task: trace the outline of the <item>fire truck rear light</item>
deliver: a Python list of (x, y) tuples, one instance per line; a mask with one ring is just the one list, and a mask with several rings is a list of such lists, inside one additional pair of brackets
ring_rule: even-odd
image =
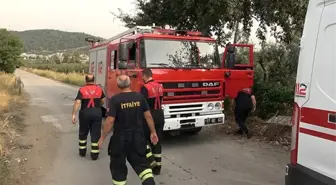
[(292, 127), (291, 144), (291, 163), (295, 165), (296, 164), (297, 164), (298, 146), (299, 127), (300, 117), (300, 108), (297, 103), (294, 103), (294, 107), (292, 119)]

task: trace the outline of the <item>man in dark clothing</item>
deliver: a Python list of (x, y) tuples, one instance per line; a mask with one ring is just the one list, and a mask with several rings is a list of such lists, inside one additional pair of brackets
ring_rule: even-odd
[(85, 76), (86, 85), (80, 88), (77, 94), (73, 108), (72, 117), (72, 121), (74, 125), (76, 122), (76, 114), (81, 104), (81, 107), (79, 113), (79, 155), (83, 157), (86, 155), (87, 138), (89, 131), (91, 136), (91, 156), (92, 160), (97, 160), (99, 155), (99, 150), (98, 143), (101, 133), (102, 115), (101, 108), (103, 103), (104, 105), (104, 100), (105, 96), (101, 87), (94, 84), (94, 74), (89, 74)]
[(162, 139), (162, 135), (164, 123), (164, 113), (161, 106), (163, 98), (163, 89), (162, 85), (154, 81), (152, 77), (152, 71), (149, 69), (144, 69), (142, 76), (145, 84), (141, 87), (141, 92), (144, 96), (149, 104), (150, 110), (154, 120), (156, 130), (159, 138), (159, 142), (155, 145), (151, 144), (149, 136), (149, 130), (146, 124), (144, 124), (144, 129), (148, 144), (147, 146), (146, 155), (148, 161), (155, 175), (159, 175), (161, 170), (162, 152), (162, 147), (160, 142)]
[(256, 108), (256, 101), (252, 88), (245, 88), (238, 92), (237, 96), (235, 99), (235, 108), (234, 106), (235, 119), (239, 127), (238, 131), (235, 133), (242, 135), (242, 134), (246, 134), (247, 138), (251, 138), (251, 134), (248, 129), (246, 125), (246, 120), (250, 112), (252, 111), (254, 112)]
[(117, 79), (117, 86), (121, 89), (121, 93), (113, 96), (110, 101), (108, 114), (103, 133), (99, 141), (99, 146), (101, 147), (108, 133), (113, 129), (113, 134), (109, 142), (108, 153), (110, 156), (110, 168), (114, 185), (126, 185), (127, 173), (126, 158), (141, 180), (143, 185), (155, 185), (152, 171), (149, 166), (145, 155), (146, 144), (142, 126), (144, 118), (146, 120), (151, 133), (150, 135), (152, 143), (156, 144), (158, 141), (152, 116), (151, 116), (148, 105), (142, 94), (130, 91), (130, 78), (125, 75), (120, 75)]

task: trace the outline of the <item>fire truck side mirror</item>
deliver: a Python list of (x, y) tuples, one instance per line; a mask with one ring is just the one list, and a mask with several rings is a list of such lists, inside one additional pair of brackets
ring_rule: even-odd
[(227, 54), (226, 62), (227, 64), (227, 68), (231, 69), (234, 68), (236, 60), (235, 59), (235, 50), (234, 46), (226, 46), (228, 47)]
[(120, 43), (119, 46), (118, 51), (119, 61), (127, 61), (128, 59), (128, 53), (127, 44), (125, 43)]

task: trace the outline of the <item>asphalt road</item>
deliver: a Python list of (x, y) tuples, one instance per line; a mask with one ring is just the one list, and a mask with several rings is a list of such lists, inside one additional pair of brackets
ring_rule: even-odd
[[(284, 174), (285, 166), (289, 159), (288, 154), (279, 148), (275, 148), (264, 143), (259, 143), (255, 141), (245, 141), (218, 133), (212, 128), (208, 128), (194, 136), (184, 136), (172, 138), (164, 142), (163, 151), (163, 169), (161, 175), (155, 177), (156, 184), (175, 185), (284, 185)], [(48, 146), (56, 152), (50, 159), (52, 164), (50, 169), (43, 171), (44, 175), (39, 179), (37, 185), (111, 185), (112, 181), (109, 169), (109, 157), (106, 150), (108, 142), (107, 138), (98, 161), (91, 161), (89, 157), (81, 159), (78, 155), (77, 139), (78, 126), (71, 125), (71, 115), (73, 100), (77, 92), (78, 88), (50, 80), (21, 70), (17, 70), (16, 75), (20, 76), (25, 85), (25, 89), (29, 94), (31, 98), (30, 105), (43, 108), (43, 115), (40, 115), (40, 119), (45, 123), (54, 125), (60, 132), (59, 143), (54, 146)], [(129, 166), (128, 185), (139, 185), (140, 182), (133, 170)]]

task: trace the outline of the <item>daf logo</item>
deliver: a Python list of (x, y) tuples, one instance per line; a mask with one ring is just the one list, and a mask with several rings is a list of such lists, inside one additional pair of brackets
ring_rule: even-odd
[(207, 87), (215, 87), (219, 86), (219, 82), (204, 82), (203, 81), (202, 86)]

